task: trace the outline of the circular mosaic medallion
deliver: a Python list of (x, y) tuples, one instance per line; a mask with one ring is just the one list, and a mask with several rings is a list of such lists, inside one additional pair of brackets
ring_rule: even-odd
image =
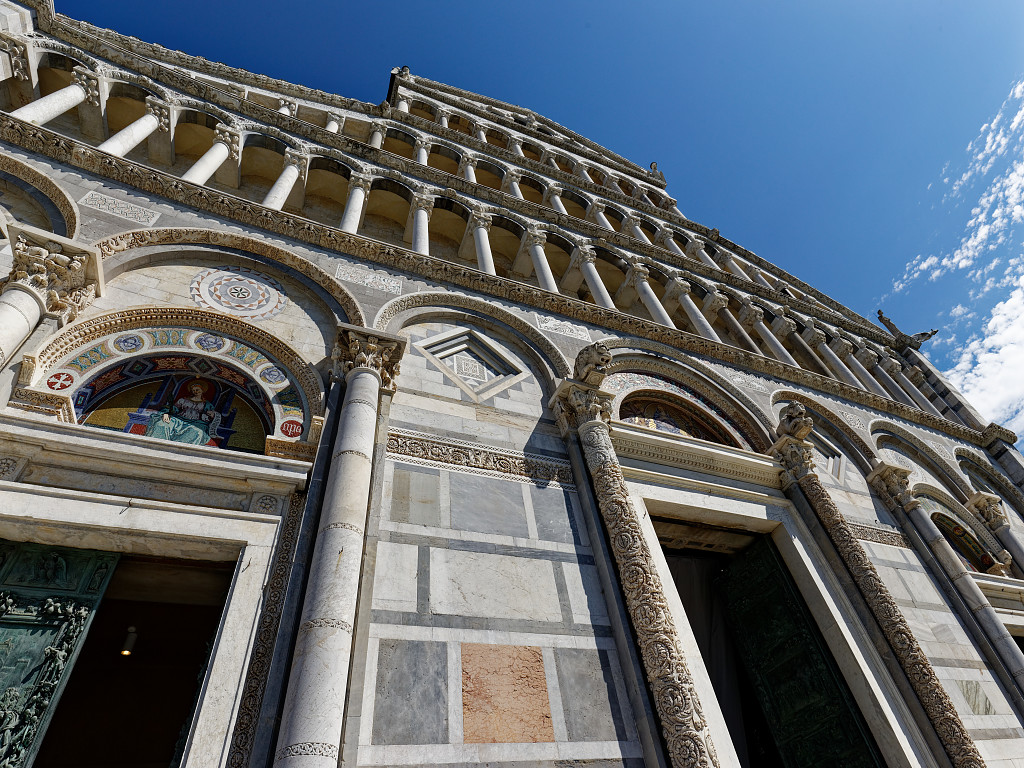
[(144, 342), (141, 336), (134, 334), (126, 334), (114, 339), (113, 346), (119, 351), (125, 353), (129, 353), (137, 351), (143, 347)]
[(262, 380), (267, 383), (273, 385), (279, 385), (287, 380), (286, 376), (278, 367), (270, 366), (261, 371), (259, 375)]
[(226, 344), (223, 338), (208, 333), (204, 333), (195, 338), (195, 344), (200, 348), (209, 352), (214, 352), (222, 348)]
[(288, 437), (297, 437), (302, 434), (303, 428), (302, 423), (295, 420), (288, 420), (281, 424), (280, 430), (282, 434), (286, 435)]
[(61, 372), (51, 375), (47, 380), (47, 387), (53, 390), (62, 390), (67, 388), (73, 384), (74, 380), (73, 376), (68, 373)]
[(272, 278), (247, 268), (223, 266), (202, 271), (193, 278), (190, 288), (192, 300), (201, 307), (215, 310), (252, 321), (266, 320), (281, 312), (287, 302), (282, 286)]

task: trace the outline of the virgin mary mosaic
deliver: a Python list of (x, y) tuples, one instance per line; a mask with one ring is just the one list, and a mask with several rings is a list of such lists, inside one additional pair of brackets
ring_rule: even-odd
[(179, 389), (179, 396), (170, 404), (159, 412), (151, 415), (144, 435), (178, 442), (196, 445), (217, 444), (211, 436), (216, 435), (221, 422), (221, 414), (217, 412), (211, 398), (213, 388), (211, 383), (198, 379), (184, 382)]

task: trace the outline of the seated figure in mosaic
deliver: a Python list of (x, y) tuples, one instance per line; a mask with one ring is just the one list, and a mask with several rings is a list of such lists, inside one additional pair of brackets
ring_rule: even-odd
[(222, 416), (205, 397), (205, 388), (201, 383), (195, 382), (189, 386), (190, 397), (181, 397), (168, 408), (151, 416), (145, 434), (151, 436), (173, 441), (197, 445), (211, 444), (211, 432), (215, 434)]

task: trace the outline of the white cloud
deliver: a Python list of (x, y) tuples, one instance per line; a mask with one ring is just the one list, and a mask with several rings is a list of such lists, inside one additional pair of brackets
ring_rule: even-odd
[(1018, 277), (1016, 285), (1007, 298), (994, 307), (980, 334), (973, 336), (961, 350), (953, 368), (946, 372), (946, 376), (985, 417), (1003, 424), (1019, 434), (1024, 433), (1024, 277)]
[(961, 304), (958, 304), (950, 310), (949, 313), (952, 318), (960, 318), (964, 316), (969, 314), (969, 310)]

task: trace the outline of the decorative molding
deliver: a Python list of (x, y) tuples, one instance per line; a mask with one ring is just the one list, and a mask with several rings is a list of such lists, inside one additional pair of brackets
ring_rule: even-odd
[[(955, 768), (985, 768), (985, 763), (930, 662), (918, 643), (911, 628), (857, 537), (814, 471), (811, 445), (802, 440), (813, 426), (813, 422), (805, 430), (787, 430), (781, 423), (779, 431), (782, 436), (771, 449), (775, 457), (786, 469), (784, 484), (788, 487), (798, 484), (837, 550), (878, 623), (891, 649), (917, 695), (943, 746), (944, 750)], [(797, 422), (811, 420), (803, 416), (803, 405), (794, 403), (787, 407)]]
[(312, 440), (303, 442), (287, 441), (274, 438), (268, 436), (265, 443), (265, 455), (272, 457), (312, 463), (316, 457), (317, 446)]
[(53, 203), (63, 218), (66, 229), (66, 238), (73, 239), (77, 236), (80, 223), (80, 218), (77, 205), (71, 197), (57, 184), (48, 177), (30, 166), (3, 151), (0, 155), (0, 170), (18, 178), (37, 189)]
[(58, 422), (73, 424), (77, 422), (73, 405), (69, 397), (30, 389), (23, 387), (15, 387), (12, 391), (9, 404), (13, 407), (32, 412), (42, 413), (48, 416), (55, 417)]
[(293, 744), (278, 750), (275, 756), (275, 760), (279, 760), (296, 756), (316, 756), (332, 758), (336, 760), (339, 754), (338, 746), (319, 742), (302, 742), (304, 743)]
[(364, 315), (355, 298), (336, 280), (311, 261), (265, 240), (220, 230), (196, 228), (166, 228), (124, 232), (97, 241), (93, 246), (99, 249), (104, 261), (115, 254), (135, 248), (163, 245), (203, 244), (241, 250), (275, 261), (299, 272), (321, 287), (338, 302), (345, 315), (344, 320), (355, 325), (366, 325)]
[(361, 285), (377, 290), (395, 295), (401, 295), (403, 291), (403, 284), (401, 280), (390, 275), (378, 273), (364, 267), (345, 264), (338, 264), (334, 278)]
[(639, 516), (632, 503), (606, 421), (612, 396), (582, 382), (566, 381), (556, 395), (560, 421), (566, 429), (576, 426), (598, 505), (616, 563), (625, 600), (664, 736), (669, 759), (674, 768), (717, 768), (719, 763), (677, 628), (674, 624), (664, 588), (642, 529)]
[(470, 470), (484, 470), (545, 483), (557, 483), (563, 486), (574, 486), (575, 480), (569, 462), (538, 455), (497, 449), (470, 442), (444, 438), (433, 435), (392, 428), (388, 433), (386, 450), (394, 458), (410, 458), (451, 465)]
[(161, 214), (155, 211), (99, 193), (92, 189), (78, 201), (79, 205), (120, 217), (144, 226), (150, 226), (155, 223)]
[(847, 523), (852, 533), (857, 539), (899, 547), (905, 549), (912, 549), (911, 543), (902, 533), (895, 529), (885, 528), (862, 524), (852, 523)]
[(787, 401), (797, 402), (810, 409), (821, 416), (850, 442), (863, 456), (868, 463), (877, 458), (875, 452), (861, 436), (850, 427), (849, 420), (840, 416), (820, 401), (803, 393), (790, 390), (780, 390), (772, 394), (772, 404)]

